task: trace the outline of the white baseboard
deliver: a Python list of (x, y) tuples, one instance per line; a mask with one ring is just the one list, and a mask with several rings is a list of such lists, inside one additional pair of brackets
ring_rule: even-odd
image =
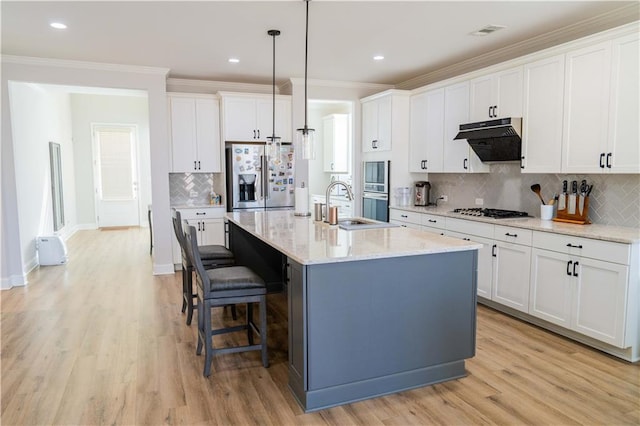
[(7, 290), (19, 286), (25, 286), (27, 283), (27, 278), (26, 274), (22, 275), (14, 275), (0, 279), (0, 290)]
[(98, 229), (97, 223), (88, 223), (84, 224), (77, 224), (74, 228), (73, 234), (74, 233), (79, 230), (94, 230)]
[(174, 266), (172, 263), (168, 264), (155, 264), (154, 262), (153, 269), (153, 275), (163, 275), (174, 274)]

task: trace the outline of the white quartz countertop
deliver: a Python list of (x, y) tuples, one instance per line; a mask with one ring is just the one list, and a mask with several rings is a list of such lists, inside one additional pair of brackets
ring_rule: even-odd
[(544, 221), (537, 217), (506, 219), (497, 219), (485, 217), (476, 217), (463, 215), (452, 212), (453, 208), (441, 206), (437, 207), (397, 206), (392, 206), (393, 209), (423, 213), (459, 219), (475, 221), (547, 232), (614, 242), (632, 244), (640, 242), (640, 229), (636, 228), (593, 224), (585, 225), (581, 225), (550, 221)]
[(174, 209), (194, 209), (213, 208), (220, 208), (224, 209), (226, 205), (222, 204), (215, 205), (207, 204), (200, 204), (196, 205), (172, 205), (171, 207)]
[(295, 216), (292, 211), (260, 211), (258, 212), (231, 212), (226, 215), (227, 219), (297, 262), (301, 264), (315, 264), (397, 257), (474, 250), (482, 248), (481, 244), (402, 227), (354, 230), (347, 231), (321, 222), (316, 222), (310, 217)]

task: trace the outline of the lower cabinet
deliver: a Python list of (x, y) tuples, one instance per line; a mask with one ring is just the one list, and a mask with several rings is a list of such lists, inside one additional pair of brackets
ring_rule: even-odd
[(625, 341), (628, 283), (629, 266), (542, 249), (533, 248), (529, 314), (612, 345), (623, 348), (632, 343)]
[(529, 298), (529, 273), (530, 267), (531, 247), (517, 244), (502, 242), (498, 241), (495, 245), (493, 254), (494, 262), (494, 268), (492, 288), (492, 300), (520, 311), (524, 312), (528, 312)]
[(477, 295), (487, 299), (492, 299), (493, 273), (493, 253), (495, 252), (494, 241), (491, 239), (480, 237), (476, 235), (466, 234), (453, 231), (447, 231), (446, 235), (451, 237), (464, 239), (470, 241), (483, 244), (482, 248), (478, 250), (477, 288)]
[[(180, 212), (182, 218), (187, 224), (196, 228), (198, 245), (225, 245), (225, 232), (224, 223), (225, 207), (183, 208), (173, 209)], [(174, 232), (172, 232), (173, 263), (179, 267), (181, 264), (181, 251)]]

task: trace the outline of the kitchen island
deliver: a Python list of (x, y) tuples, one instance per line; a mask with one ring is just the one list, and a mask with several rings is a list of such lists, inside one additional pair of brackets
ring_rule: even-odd
[(286, 282), (288, 298), (289, 387), (306, 412), (453, 379), (465, 376), (464, 361), (475, 355), (477, 251), (480, 244), (398, 227), (347, 231), (306, 217), (297, 217), (290, 211), (228, 213), (229, 243), (238, 263), (251, 267), (269, 283)]

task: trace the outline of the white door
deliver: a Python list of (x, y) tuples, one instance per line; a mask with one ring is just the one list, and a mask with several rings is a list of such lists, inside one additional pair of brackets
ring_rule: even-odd
[(527, 313), (529, 308), (529, 290), (531, 247), (502, 242), (498, 242), (494, 259), (494, 267), (492, 293), (492, 300), (520, 311)]
[(93, 129), (94, 146), (95, 150), (94, 173), (96, 185), (96, 210), (98, 227), (133, 226), (139, 226), (139, 210), (137, 180), (137, 157), (136, 130), (135, 126), (104, 125), (96, 126)]

